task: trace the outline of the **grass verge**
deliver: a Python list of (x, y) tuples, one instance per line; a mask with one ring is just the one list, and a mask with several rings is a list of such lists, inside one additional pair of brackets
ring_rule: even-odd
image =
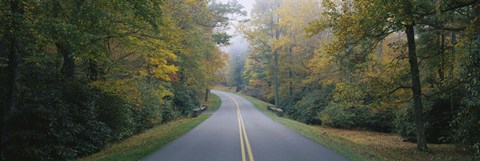
[(416, 143), (404, 142), (401, 137), (391, 134), (359, 130), (350, 130), (329, 128), (320, 126), (312, 126), (293, 120), (287, 118), (279, 117), (272, 113), (266, 110), (266, 105), (272, 105), (252, 97), (239, 94), (240, 95), (251, 102), (255, 107), (263, 112), (275, 121), (284, 125), (311, 139), (316, 141), (325, 146), (354, 161), (378, 160), (395, 161), (410, 161), (414, 160), (431, 161), (448, 161), (469, 160), (473, 160), (471, 153), (469, 153), (467, 149), (460, 148), (450, 144), (429, 144), (429, 148), (431, 149), (431, 153), (422, 152), (416, 151)]
[[(105, 149), (99, 152), (87, 157), (76, 160), (79, 161), (136, 161), (141, 159), (149, 155), (158, 150), (162, 147), (186, 133), (208, 118), (211, 115), (207, 114), (203, 114), (198, 117), (194, 118), (188, 118), (177, 120), (161, 125), (155, 127), (151, 129), (147, 130), (142, 133), (133, 136), (117, 143), (112, 144), (108, 145)], [(221, 103), (219, 97), (213, 94), (211, 94), (209, 99), (206, 104), (209, 106), (210, 110), (215, 110), (219, 108)]]
[(257, 99), (250, 96), (239, 94), (240, 95), (249, 101), (258, 109), (264, 113), (275, 121), (280, 123), (291, 129), (292, 129), (305, 136), (329, 148), (334, 151), (335, 151), (344, 156), (355, 161), (365, 161), (370, 160), (358, 154), (346, 146), (343, 145), (346, 140), (340, 140), (334, 142), (330, 140), (334, 139), (337, 140), (342, 138), (334, 137), (327, 137), (321, 136), (325, 131), (319, 131), (313, 126), (307, 125), (303, 123), (297, 121), (282, 117), (277, 116), (271, 112), (267, 111), (266, 106), (272, 104)]
[(221, 102), (221, 98), (216, 95), (212, 93), (209, 94), (209, 98), (208, 100), (205, 104), (209, 105), (208, 106), (208, 111), (207, 109), (206, 113), (210, 113), (215, 111), (219, 109)]

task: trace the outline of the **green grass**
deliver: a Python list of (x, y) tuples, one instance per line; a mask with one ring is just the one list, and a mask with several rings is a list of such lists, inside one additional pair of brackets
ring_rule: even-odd
[[(203, 114), (198, 117), (194, 118), (188, 118), (177, 120), (161, 125), (155, 127), (151, 129), (147, 130), (142, 133), (133, 136), (117, 143), (112, 144), (108, 145), (105, 149), (97, 153), (87, 157), (79, 159), (78, 161), (134, 161), (139, 160), (153, 153), (172, 141), (183, 135), (192, 129), (205, 120), (211, 115), (207, 114)], [(209, 106), (210, 110), (214, 110), (218, 109), (221, 103), (219, 97), (212, 94), (206, 104)]]
[(208, 111), (214, 111), (218, 110), (221, 104), (221, 98), (216, 95), (212, 93), (210, 93), (209, 96), (209, 98), (206, 104), (210, 106), (208, 106)]
[[(266, 107), (272, 104), (257, 99), (250, 96), (248, 96), (237, 93), (239, 95), (243, 97), (249, 101), (258, 109), (264, 113), (275, 121), (280, 123), (291, 129), (296, 131), (301, 134), (313, 140), (350, 159), (356, 161), (367, 161), (373, 158), (367, 158), (355, 152), (343, 144), (354, 144), (349, 141), (342, 138), (329, 135), (323, 135), (327, 133), (322, 130), (306, 124), (297, 121), (282, 117), (278, 117), (278, 116), (271, 112), (267, 111)], [(356, 148), (361, 148), (365, 150), (369, 150), (364, 147), (359, 146)]]

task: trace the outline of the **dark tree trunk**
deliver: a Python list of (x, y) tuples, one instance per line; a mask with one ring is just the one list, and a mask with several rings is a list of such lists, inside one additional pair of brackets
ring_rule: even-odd
[[(456, 38), (456, 34), (453, 32), (452, 31), (451, 38), (451, 43), (452, 47), (451, 52), (451, 64), (449, 68), (449, 79), (452, 80), (453, 80), (453, 73), (455, 61), (455, 55), (456, 49), (455, 51)], [(452, 117), (454, 113), (454, 104), (453, 89), (450, 89), (450, 106)]]
[(408, 24), (410, 25), (405, 25), (407, 38), (408, 52), (409, 59), (410, 69), (412, 84), (412, 88), (414, 103), (414, 116), (416, 128), (417, 142), (417, 148), (420, 150), (427, 150), (427, 145), (425, 137), (425, 132), (423, 116), (423, 110), (421, 86), (418, 65), (416, 51), (416, 47), (414, 34), (414, 24)]
[(92, 59), (89, 59), (88, 61), (87, 76), (90, 81), (94, 81), (98, 79), (100, 74), (98, 66), (96, 61)]
[(277, 108), (281, 108), (279, 107), (279, 103), (278, 86), (279, 88), (278, 81), (278, 52), (276, 49), (273, 54), (274, 60), (274, 90), (275, 107)]
[(289, 48), (289, 66), (288, 71), (289, 69), (288, 73), (289, 79), (289, 96), (292, 96), (293, 94), (293, 81), (292, 83), (293, 77), (293, 73), (291, 65), (293, 64), (293, 57), (292, 48)]
[(75, 72), (75, 62), (73, 56), (73, 52), (71, 46), (67, 43), (63, 43), (57, 42), (55, 44), (60, 55), (61, 54), (63, 57), (63, 61), (64, 59), (63, 66), (63, 74), (65, 78), (70, 79), (74, 78)]
[(205, 91), (205, 99), (204, 99), (206, 103), (208, 100), (208, 96), (210, 92), (211, 91), (207, 88)]
[(20, 23), (23, 19), (23, 10), (19, 5), (18, 1), (11, 1), (10, 8), (12, 17), (8, 23), (7, 28), (12, 31), (6, 34), (8, 40), (7, 44), (8, 62), (6, 89), (5, 100), (5, 104), (2, 110), (2, 116), (1, 141), (0, 158), (5, 157), (4, 152), (7, 146), (6, 141), (8, 140), (6, 131), (9, 125), (9, 121), (16, 109), (18, 98), (19, 93), (18, 88), (19, 85), (18, 80), (20, 74), (18, 69), (21, 59), (21, 50), (19, 36)]
[(440, 83), (444, 83), (443, 82), (445, 79), (445, 69), (444, 71), (445, 65), (445, 58), (444, 54), (445, 46), (444, 44), (445, 40), (445, 35), (443, 34), (441, 34), (439, 39), (440, 51), (440, 67), (438, 69), (438, 74), (440, 79)]
[[(278, 86), (279, 88), (278, 79), (278, 51), (276, 48), (273, 53), (274, 63), (274, 71), (273, 69), (274, 77), (274, 100), (275, 106), (276, 108), (280, 108), (279, 101)], [(277, 40), (279, 40), (280, 32), (277, 30), (275, 30), (274, 37)], [(278, 22), (279, 20), (275, 21)]]

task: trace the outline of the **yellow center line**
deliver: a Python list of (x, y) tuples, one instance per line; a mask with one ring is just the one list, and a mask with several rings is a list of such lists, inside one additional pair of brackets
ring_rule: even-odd
[(254, 161), (253, 156), (250, 145), (248, 137), (246, 131), (243, 121), (243, 119), (239, 110), (240, 119), (242, 123), (242, 125), (244, 136), (246, 141), (247, 149), (249, 157), (249, 159), (250, 161)]
[(244, 141), (243, 137), (245, 138), (245, 142), (249, 159), (249, 161), (254, 161), (253, 154), (251, 150), (251, 148), (246, 131), (241, 114), (240, 107), (238, 103), (234, 98), (229, 95), (225, 94), (228, 97), (233, 100), (236, 105), (237, 113), (237, 118), (239, 126), (240, 140), (242, 156), (242, 161), (246, 161), (245, 149), (244, 145)]
[(238, 112), (239, 112), (237, 107), (237, 116), (238, 124), (240, 135), (240, 141), (241, 149), (242, 161), (246, 161), (246, 159), (244, 147), (242, 132), (240, 131), (242, 131), (242, 127), (240, 117), (241, 117)]

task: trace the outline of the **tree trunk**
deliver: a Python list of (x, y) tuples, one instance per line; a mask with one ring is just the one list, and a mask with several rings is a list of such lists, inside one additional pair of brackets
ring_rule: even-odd
[(416, 128), (417, 142), (417, 149), (422, 150), (427, 150), (427, 145), (425, 136), (425, 132), (423, 116), (423, 110), (421, 86), (418, 65), (416, 51), (416, 47), (414, 33), (414, 23), (405, 25), (407, 38), (409, 60), (412, 83), (412, 88), (414, 103), (414, 115)]
[(21, 59), (20, 47), (20, 43), (18, 39), (19, 35), (20, 23), (23, 19), (23, 12), (20, 6), (18, 1), (11, 1), (10, 8), (12, 17), (7, 27), (12, 31), (6, 34), (8, 41), (8, 50), (7, 48), (8, 56), (7, 83), (6, 87), (5, 104), (2, 110), (2, 121), (0, 147), (0, 159), (5, 158), (4, 152), (7, 146), (6, 141), (8, 140), (7, 135), (6, 129), (8, 129), (9, 121), (16, 109), (19, 94), (18, 87), (19, 86), (18, 81), (19, 75), (20, 75), (18, 67), (20, 63)]
[[(276, 108), (280, 108), (279, 101), (278, 86), (279, 88), (278, 79), (278, 50), (276, 49), (275, 48), (273, 53), (274, 61), (274, 71), (273, 69), (274, 75), (274, 96), (275, 102), (274, 100), (275, 106)], [(280, 34), (280, 33), (281, 32), (275, 29), (274, 36), (274, 37), (278, 42)], [(276, 21), (278, 24), (279, 20), (279, 19), (277, 19)]]
[[(453, 31), (451, 34), (451, 43), (452, 47), (451, 52), (451, 61), (449, 69), (449, 79), (452, 80), (453, 80), (454, 74), (453, 76), (454, 64), (456, 63), (455, 60), (455, 54), (456, 50), (455, 49), (456, 39), (456, 35)], [(453, 116), (454, 110), (454, 104), (453, 89), (450, 89), (450, 108), (452, 116)]]
[(444, 69), (445, 59), (444, 53), (445, 47), (444, 43), (445, 41), (445, 35), (443, 34), (441, 34), (438, 41), (439, 41), (440, 49), (440, 66), (438, 69), (438, 73), (440, 80), (440, 84), (442, 84), (445, 79), (445, 73)]
[(92, 59), (88, 59), (88, 63), (87, 72), (87, 77), (90, 81), (94, 81), (98, 79), (100, 75), (99, 69), (96, 61)]
[(288, 73), (289, 79), (289, 96), (292, 96), (293, 94), (293, 81), (292, 83), (293, 78), (291, 77), (293, 77), (293, 73), (291, 65), (293, 64), (293, 57), (292, 48), (289, 48), (289, 66), (288, 71), (289, 69)]
[(73, 56), (73, 52), (70, 45), (67, 43), (62, 43), (58, 42), (54, 44), (56, 45), (58, 51), (63, 57), (64, 62), (63, 63), (63, 73), (65, 78), (69, 79), (73, 79), (75, 74), (75, 62)]
[(206, 87), (205, 94), (205, 99), (204, 99), (206, 103), (208, 101), (208, 97), (210, 90), (207, 88)]
[(279, 107), (279, 103), (278, 86), (279, 86), (278, 83), (278, 52), (276, 49), (273, 54), (274, 60), (274, 91), (275, 107), (277, 108), (281, 108)]

